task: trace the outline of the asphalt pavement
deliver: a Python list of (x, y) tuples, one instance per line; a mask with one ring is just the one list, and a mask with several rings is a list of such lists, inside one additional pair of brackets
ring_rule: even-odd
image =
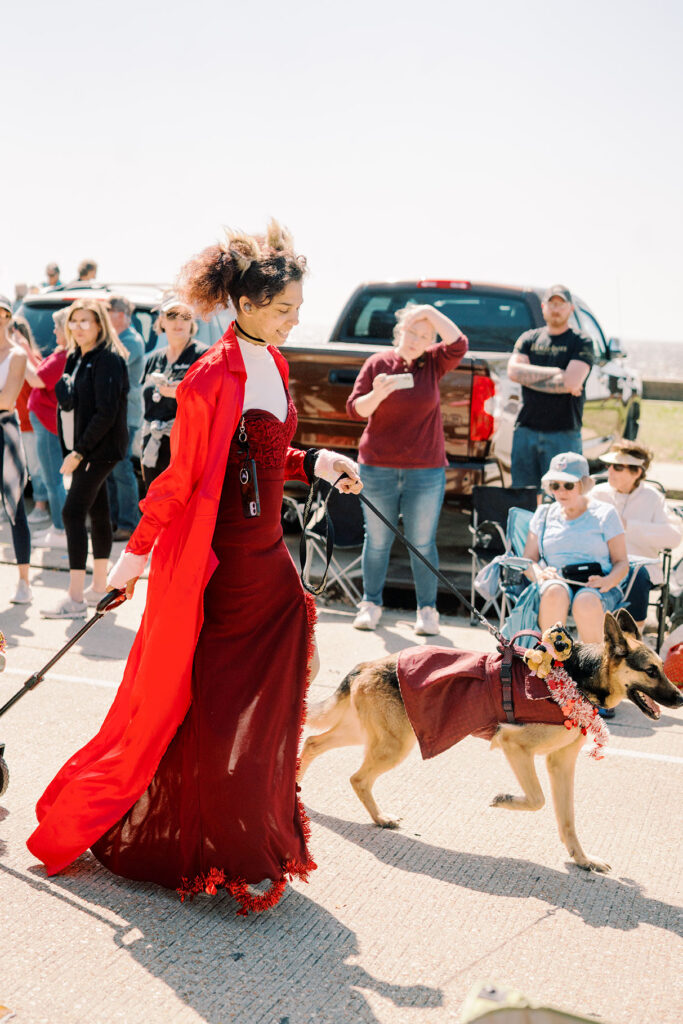
[[(239, 918), (227, 893), (182, 903), (173, 892), (116, 878), (87, 854), (51, 880), (24, 845), (34, 823), (34, 802), (62, 762), (96, 731), (114, 695), (143, 608), (145, 581), (134, 599), (93, 627), (34, 691), (17, 703), (0, 723), (11, 779), (0, 805), (0, 916), (3, 952), (0, 962), (0, 1002), (23, 1024), (224, 1024), (357, 1024), (432, 1024), (458, 1020), (466, 993), (479, 981), (511, 986), (533, 998), (614, 1024), (681, 1021), (681, 789), (683, 781), (683, 714), (666, 711), (655, 725), (630, 705), (621, 707), (611, 725), (610, 755), (598, 763), (582, 754), (577, 770), (577, 823), (584, 847), (613, 866), (610, 876), (586, 874), (570, 863), (557, 835), (551, 806), (530, 815), (488, 807), (492, 796), (517, 787), (503, 756), (472, 737), (429, 763), (416, 752), (375, 786), (381, 807), (403, 819), (399, 832), (374, 827), (347, 781), (360, 762), (360, 748), (331, 751), (312, 764), (302, 791), (312, 826), (312, 851), (319, 866), (309, 884), (293, 883), (278, 908), (255, 917)], [(34, 569), (34, 602), (26, 607), (8, 605), (16, 568), (0, 563), (0, 626), (8, 641), (7, 668), (0, 678), (1, 702), (75, 633), (74, 624), (39, 619), (39, 610), (56, 602), (67, 584), (64, 571)], [(412, 634), (412, 613), (389, 611), (375, 634), (352, 630), (352, 609), (342, 604), (320, 607), (318, 635), (322, 666), (310, 699), (328, 695), (352, 664), (423, 641)], [(439, 645), (490, 650), (494, 640), (461, 619), (445, 619)]]

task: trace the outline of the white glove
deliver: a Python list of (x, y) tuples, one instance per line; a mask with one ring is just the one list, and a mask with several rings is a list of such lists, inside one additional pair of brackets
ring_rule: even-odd
[(130, 580), (138, 578), (144, 572), (148, 559), (148, 555), (138, 555), (128, 551), (124, 550), (111, 570), (107, 579), (107, 585), (117, 589), (124, 589), (126, 585)]
[[(345, 456), (326, 449), (321, 449), (318, 453), (313, 474), (332, 485), (336, 482), (341, 475), (339, 471), (333, 468), (333, 463), (337, 462), (342, 463), (343, 467), (349, 469), (354, 477), (359, 477), (359, 467), (354, 461)], [(338, 484), (336, 489), (341, 490), (341, 488)]]

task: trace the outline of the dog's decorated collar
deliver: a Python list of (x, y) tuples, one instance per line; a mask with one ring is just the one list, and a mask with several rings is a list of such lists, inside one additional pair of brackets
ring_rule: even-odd
[(549, 692), (549, 697), (559, 705), (565, 718), (564, 724), (567, 729), (579, 728), (583, 735), (589, 735), (594, 743), (588, 755), (598, 760), (604, 756), (603, 749), (609, 738), (609, 733), (598, 713), (598, 709), (580, 690), (562, 664), (570, 657), (573, 646), (572, 637), (558, 624), (548, 629), (543, 633), (539, 644), (524, 655), (524, 660), (530, 672), (545, 681)]

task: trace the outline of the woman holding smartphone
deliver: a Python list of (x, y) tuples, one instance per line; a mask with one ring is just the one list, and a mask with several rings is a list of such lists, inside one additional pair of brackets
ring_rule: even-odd
[(143, 409), (141, 468), (145, 491), (154, 479), (167, 468), (170, 462), (170, 436), (177, 412), (176, 390), (178, 386), (193, 363), (207, 350), (207, 346), (192, 340), (198, 331), (191, 308), (175, 296), (170, 296), (161, 305), (155, 331), (166, 334), (167, 346), (154, 351), (147, 359), (142, 377)]
[[(364, 363), (346, 405), (350, 418), (368, 421), (359, 444), (360, 475), (367, 497), (394, 526), (401, 514), (406, 537), (434, 566), (438, 565), (436, 533), (445, 490), (446, 459), (439, 382), (443, 375), (458, 366), (468, 347), (467, 338), (451, 320), (431, 305), (410, 305), (397, 312), (393, 351), (375, 353)], [(381, 617), (384, 586), (394, 535), (377, 517), (363, 506), (365, 529), (362, 563), (364, 594), (353, 626), (365, 630), (375, 629)], [(416, 634), (433, 635), (440, 632), (436, 607), (437, 580), (430, 570), (411, 553), (410, 558), (417, 599)]]

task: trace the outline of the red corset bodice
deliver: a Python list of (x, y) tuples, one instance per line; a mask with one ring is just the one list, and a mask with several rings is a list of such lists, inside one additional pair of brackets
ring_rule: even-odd
[[(288, 412), (284, 423), (272, 413), (258, 409), (250, 409), (244, 415), (248, 440), (250, 457), (256, 461), (257, 465), (266, 468), (280, 468), (284, 465), (285, 455), (297, 427), (297, 417), (296, 410), (291, 398), (287, 392)], [(235, 464), (242, 461), (244, 454), (238, 443), (238, 437), (240, 430), (239, 426), (232, 439), (228, 460), (228, 464)]]

